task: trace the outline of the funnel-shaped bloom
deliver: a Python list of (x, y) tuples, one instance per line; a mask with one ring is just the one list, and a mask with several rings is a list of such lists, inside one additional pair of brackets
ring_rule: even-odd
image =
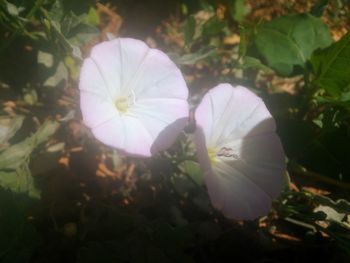
[(275, 132), (275, 123), (262, 100), (249, 90), (241, 86), (233, 87), (228, 84), (221, 84), (208, 92), (203, 98), (195, 113), (197, 128), (195, 135), (199, 161), (203, 171), (210, 198), (214, 207), (219, 210), (228, 218), (251, 220), (268, 213), (271, 207), (272, 199), (276, 197), (281, 190), (284, 179), (284, 153), (279, 138)]
[(167, 55), (159, 50), (150, 48), (142, 41), (126, 38), (120, 38), (114, 40), (101, 43), (92, 48), (90, 57), (85, 60), (81, 69), (80, 82), (80, 104), (84, 122), (92, 131), (96, 138), (108, 145), (124, 151), (130, 154), (142, 156), (150, 156), (154, 153), (167, 148), (172, 144), (178, 134), (186, 124), (186, 119), (188, 115), (188, 105), (187, 101), (188, 91), (186, 84), (180, 71)]

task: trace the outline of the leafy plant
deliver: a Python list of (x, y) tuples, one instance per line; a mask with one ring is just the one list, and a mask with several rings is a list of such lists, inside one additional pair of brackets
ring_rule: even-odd
[[(104, 1), (32, 0), (28, 1), (4, 0), (0, 2), (0, 149), (0, 262), (7, 262), (167, 262), (209, 262), (224, 261), (234, 256), (250, 262), (311, 262), (319, 258), (331, 262), (348, 262), (349, 257), (350, 109), (350, 71), (347, 63), (350, 59), (349, 10), (348, 1), (276, 1), (273, 5), (268, 1), (157, 1)], [(288, 184), (268, 215), (252, 222), (239, 222), (228, 220), (212, 207), (194, 149), (189, 140), (195, 128), (193, 120), (172, 147), (151, 160), (142, 160), (116, 152), (97, 142), (81, 122), (78, 86), (81, 60), (88, 55), (91, 46), (112, 36), (139, 38), (167, 52), (180, 67), (190, 90), (190, 108), (193, 113), (206, 91), (220, 82), (248, 86), (261, 97), (276, 120), (276, 126), (286, 153)]]
[(307, 63), (310, 59), (312, 54), (315, 50), (329, 46), (332, 42), (328, 28), (320, 19), (308, 14), (299, 14), (295, 15), (288, 15), (276, 18), (269, 22), (257, 27), (255, 36), (254, 37), (254, 45), (256, 46), (257, 50), (268, 66), (274, 69), (278, 73), (285, 76), (291, 75), (295, 66), (305, 68)]

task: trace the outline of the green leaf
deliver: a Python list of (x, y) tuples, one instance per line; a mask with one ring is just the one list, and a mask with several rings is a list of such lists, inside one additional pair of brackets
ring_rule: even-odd
[(64, 58), (64, 63), (66, 67), (67, 68), (68, 68), (70, 75), (70, 77), (74, 80), (78, 80), (79, 76), (79, 65), (77, 65), (76, 60), (74, 60), (72, 56), (68, 56)]
[(69, 38), (69, 41), (73, 47), (78, 47), (82, 45), (83, 44), (88, 43), (94, 40), (95, 39), (96, 41), (99, 31), (94, 27), (86, 25), (82, 25), (78, 27), (77, 30), (79, 30), (79, 33), (75, 34), (74, 35), (72, 38)]
[(240, 40), (238, 53), (240, 58), (246, 55), (248, 46), (247, 39), (248, 35), (249, 37), (249, 32), (248, 34), (247, 29), (242, 26), (240, 26), (239, 29)]
[(259, 59), (249, 56), (245, 56), (243, 59), (243, 64), (240, 66), (244, 69), (252, 68), (254, 69), (261, 70), (265, 72), (271, 72), (272, 70), (272, 69), (263, 64)]
[(273, 68), (279, 75), (290, 75), (293, 71), (294, 66), (298, 66), (305, 67), (305, 63), (310, 59), (313, 52), (319, 48), (324, 48), (330, 45), (332, 41), (329, 29), (320, 19), (308, 14), (298, 14), (296, 15), (288, 15), (279, 17), (258, 27), (254, 40), (257, 50), (264, 59), (269, 67)]
[(40, 194), (36, 188), (28, 166), (30, 154), (32, 153), (35, 148), (45, 141), (57, 130), (59, 123), (54, 121), (46, 121), (38, 130), (35, 134), (21, 142), (8, 148), (0, 154), (0, 186), (6, 189), (10, 189), (11, 191), (16, 192), (27, 193), (30, 197), (38, 198)]
[(7, 10), (10, 15), (17, 16), (19, 15), (19, 11), (17, 7), (18, 6), (16, 6), (13, 4), (7, 1), (5, 1), (6, 6)]
[(58, 122), (52, 121), (46, 121), (38, 130), (35, 134), (21, 142), (12, 146), (1, 152), (0, 157), (0, 170), (15, 170), (28, 160), (29, 156), (36, 147), (48, 139), (57, 129), (59, 125)]
[(7, 116), (4, 116), (0, 117), (0, 150), (2, 149), (1, 145), (5, 143), (21, 128), (24, 118), (24, 116), (17, 116), (13, 118)]
[(223, 21), (218, 19), (216, 16), (213, 16), (205, 22), (202, 26), (202, 36), (205, 37), (209, 37), (215, 35), (216, 35), (222, 32), (226, 25), (226, 22)]
[(56, 1), (56, 3), (50, 12), (46, 13), (46, 17), (44, 20), (44, 24), (49, 32), (51, 32), (54, 37), (59, 40), (60, 43), (68, 53), (73, 55), (76, 58), (80, 60), (82, 59), (82, 55), (79, 46), (91, 40), (97, 36), (99, 31), (96, 27), (90, 24), (89, 18), (85, 15), (77, 16), (72, 12), (68, 12), (65, 16), (62, 10), (61, 1)]
[(322, 212), (326, 214), (326, 220), (334, 221), (340, 223), (341, 223), (344, 217), (345, 217), (345, 213), (340, 213), (338, 212), (333, 208), (329, 206), (319, 205), (314, 210), (314, 212)]
[(30, 139), (34, 141), (34, 147), (36, 147), (47, 140), (51, 136), (55, 133), (59, 126), (59, 123), (56, 121), (47, 120), (42, 124), (38, 130)]
[(245, 0), (232, 0), (234, 1), (229, 1), (229, 11), (231, 16), (235, 21), (240, 22), (244, 19), (244, 17), (248, 14), (250, 10), (245, 4)]
[(196, 27), (196, 22), (193, 16), (189, 16), (186, 21), (183, 28), (185, 42), (188, 46), (190, 44), (193, 39), (195, 33)]
[(55, 20), (56, 21), (60, 21), (62, 18), (64, 14), (63, 6), (62, 4), (62, 0), (55, 0), (49, 12), (48, 13), (51, 19)]
[(350, 69), (349, 65), (350, 59), (350, 33), (348, 33), (338, 41), (325, 49), (315, 53), (312, 57), (311, 62), (315, 76), (313, 83), (317, 86), (324, 89), (328, 92), (333, 95), (340, 95), (344, 91), (348, 91), (350, 84)]
[(68, 79), (68, 70), (64, 63), (62, 62), (60, 62), (57, 66), (55, 73), (46, 80), (43, 84), (44, 86), (49, 87), (55, 87), (61, 83), (61, 81), (67, 81)]
[(53, 55), (49, 53), (39, 50), (38, 53), (38, 57), (37, 59), (38, 63), (43, 65), (48, 68), (51, 68), (53, 65)]
[(185, 176), (181, 175), (175, 175), (171, 177), (171, 180), (170, 180), (173, 185), (175, 190), (176, 190), (177, 194), (181, 196), (182, 197), (187, 197), (189, 193), (193, 187), (194, 186), (193, 183), (188, 180)]
[(30, 197), (37, 199), (40, 197), (40, 192), (36, 187), (32, 176), (31, 175), (29, 168), (27, 163), (24, 163), (14, 171), (0, 171), (0, 186), (5, 189), (10, 190), (15, 193), (24, 193), (28, 195)]
[(329, 95), (328, 97), (326, 94), (321, 96), (315, 96), (314, 99), (320, 104), (326, 104), (334, 106), (344, 107), (345, 109), (350, 110), (350, 87), (349, 85), (348, 88), (349, 91), (345, 92), (343, 92), (339, 95), (333, 96)]
[(90, 7), (89, 11), (86, 15), (83, 20), (84, 23), (91, 25), (97, 26), (99, 23), (99, 19), (100, 21), (98, 13), (96, 9), (92, 7)]
[(34, 148), (33, 146), (32, 139), (31, 141), (30, 138), (17, 144), (10, 147), (3, 151), (0, 155), (0, 170), (15, 170), (25, 162)]
[(198, 163), (194, 161), (189, 160), (182, 162), (179, 166), (179, 168), (185, 173), (190, 176), (190, 177), (196, 184), (200, 185), (204, 185), (204, 182), (202, 173)]
[(198, 51), (194, 53), (187, 54), (181, 57), (177, 58), (174, 56), (172, 56), (176, 63), (182, 65), (192, 65), (196, 63), (201, 60), (203, 60), (216, 53), (216, 48), (214, 47), (209, 46), (209, 47), (201, 49)]
[(327, 197), (319, 195), (313, 195), (313, 200), (317, 203), (321, 205), (333, 208), (336, 212), (341, 213), (350, 214), (350, 202), (344, 199), (340, 199), (336, 201), (333, 200)]
[(311, 14), (317, 17), (321, 17), (323, 14), (328, 4), (329, 0), (318, 0), (318, 2), (316, 2), (316, 3), (312, 8), (310, 12), (310, 14)]
[(37, 93), (35, 89), (34, 89), (27, 88), (23, 89), (23, 94), (24, 92), (23, 99), (26, 103), (30, 105), (34, 105), (38, 103), (38, 97)]

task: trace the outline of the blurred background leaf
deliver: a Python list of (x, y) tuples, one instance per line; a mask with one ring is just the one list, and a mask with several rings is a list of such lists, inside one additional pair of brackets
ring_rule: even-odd
[(312, 58), (311, 61), (313, 69), (315, 75), (314, 84), (323, 89), (327, 91), (331, 95), (339, 97), (339, 95), (344, 94), (341, 99), (344, 102), (348, 101), (346, 95), (350, 90), (350, 70), (348, 66), (348, 62), (350, 58), (350, 32), (345, 35), (338, 42), (334, 43), (329, 47), (323, 50), (321, 50), (315, 53)]
[(310, 59), (313, 52), (319, 48), (323, 48), (329, 46), (332, 42), (328, 27), (319, 19), (309, 14), (298, 14), (296, 15), (288, 15), (279, 17), (265, 23), (257, 28), (257, 32), (254, 39), (254, 43), (259, 53), (267, 64), (278, 73), (285, 76), (292, 74), (294, 66), (305, 67), (306, 63)]

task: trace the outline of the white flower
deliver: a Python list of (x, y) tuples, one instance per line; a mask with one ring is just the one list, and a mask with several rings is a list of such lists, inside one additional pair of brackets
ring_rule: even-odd
[(186, 84), (180, 71), (167, 55), (159, 50), (149, 48), (143, 41), (127, 38), (119, 38), (114, 40), (101, 43), (92, 48), (90, 57), (84, 61), (81, 71), (80, 80), (80, 104), (84, 122), (92, 131), (96, 138), (108, 145), (124, 151), (130, 154), (141, 156), (149, 156), (170, 146), (175, 141), (176, 137), (186, 124), (188, 113), (188, 105), (187, 101), (188, 91)]
[(283, 186), (285, 165), (284, 160), (284, 153), (279, 138), (275, 132), (275, 122), (261, 99), (247, 89), (241, 86), (233, 87), (228, 84), (221, 84), (208, 92), (203, 98), (195, 113), (197, 128), (195, 135), (199, 161), (203, 171), (210, 198), (214, 207), (219, 210), (228, 218), (251, 220), (268, 213), (271, 207), (272, 199), (278, 196)]

